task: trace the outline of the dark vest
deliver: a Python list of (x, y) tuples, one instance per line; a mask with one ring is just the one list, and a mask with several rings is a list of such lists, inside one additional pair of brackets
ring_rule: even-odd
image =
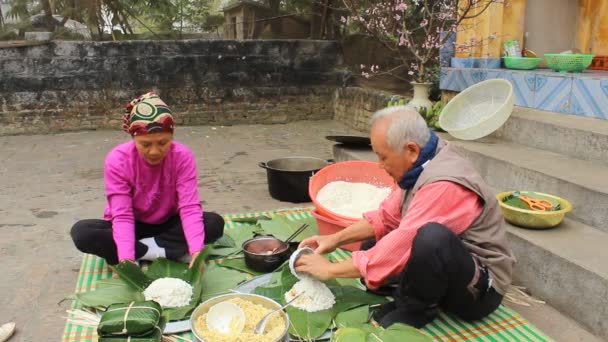
[(508, 247), (506, 225), (493, 189), (488, 186), (469, 161), (460, 156), (449, 143), (444, 140), (440, 139), (438, 144), (436, 156), (426, 164), (423, 171), (412, 189), (404, 192), (402, 201), (401, 214), (404, 218), (413, 197), (418, 190), (428, 184), (439, 181), (450, 181), (461, 185), (476, 193), (482, 201), (483, 209), (480, 215), (460, 236), (467, 249), (478, 258), (480, 262), (488, 267), (492, 277), (495, 290), (501, 294), (505, 294), (511, 282), (513, 266), (515, 262), (515, 258)]

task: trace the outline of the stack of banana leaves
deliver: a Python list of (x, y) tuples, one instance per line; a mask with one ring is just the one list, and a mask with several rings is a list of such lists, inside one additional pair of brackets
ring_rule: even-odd
[[(248, 268), (240, 252), (242, 243), (256, 234), (273, 235), (278, 238), (284, 240), (303, 224), (308, 222), (311, 226), (295, 239), (299, 241), (319, 233), (314, 218), (291, 220), (281, 214), (272, 217), (260, 216), (251, 218), (233, 219), (239, 227), (225, 230), (225, 235), (215, 243), (206, 247), (204, 251), (200, 254), (191, 268), (186, 264), (160, 258), (143, 268), (129, 262), (121, 263), (112, 269), (119, 275), (119, 279), (106, 279), (97, 281), (96, 290), (76, 294), (70, 297), (79, 300), (83, 306), (103, 310), (113, 304), (144, 300), (143, 291), (153, 280), (165, 277), (180, 278), (193, 286), (193, 296), (188, 306), (176, 308), (163, 308), (162, 315), (167, 322), (188, 319), (198, 304), (212, 297), (232, 291), (238, 284), (261, 274)], [(339, 279), (325, 282), (336, 297), (336, 304), (330, 309), (311, 313), (291, 307), (287, 309), (291, 321), (290, 334), (303, 340), (312, 341), (325, 334), (329, 330), (333, 330), (332, 340), (353, 342), (366, 341), (430, 341), (429, 337), (416, 329), (402, 325), (395, 325), (388, 329), (375, 326), (370, 321), (370, 306), (387, 302), (387, 298), (367, 292), (355, 279)], [(272, 274), (270, 282), (255, 289), (255, 293), (271, 298), (280, 303), (285, 303), (284, 294), (298, 281), (290, 272), (288, 266), (283, 265)]]

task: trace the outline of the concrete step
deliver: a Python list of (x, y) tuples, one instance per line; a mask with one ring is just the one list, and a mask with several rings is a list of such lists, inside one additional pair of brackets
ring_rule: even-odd
[[(512, 248), (518, 260), (514, 276), (516, 283), (525, 285), (537, 298), (545, 300), (560, 311), (576, 320), (602, 338), (608, 339), (608, 262), (608, 233), (568, 218), (559, 227), (549, 230), (527, 230), (509, 225), (508, 231)], [(542, 186), (543, 191), (560, 194), (564, 191), (567, 198), (578, 191), (589, 191), (586, 196), (591, 196), (592, 190), (581, 185), (589, 185), (583, 177), (572, 177), (571, 181), (582, 183), (578, 185), (552, 175), (554, 170), (539, 170), (529, 169), (530, 165), (539, 168), (545, 164), (551, 166), (555, 160), (560, 160), (559, 155), (550, 152), (552, 162), (535, 155), (543, 152), (535, 149), (532, 156), (527, 155), (526, 147), (509, 146), (504, 150), (491, 150), (492, 145), (487, 145), (491, 153), (479, 146), (475, 145), (475, 152), (467, 152), (468, 157), (472, 154), (484, 177), (492, 183), (501, 182), (500, 178), (529, 179), (533, 176), (535, 182), (530, 184)], [(338, 161), (354, 159), (375, 160), (375, 155), (370, 149), (352, 148), (334, 145), (334, 159)], [(507, 159), (512, 153), (523, 158), (530, 158), (531, 162), (517, 165), (527, 165), (528, 169), (500, 162), (501, 158)], [(553, 166), (557, 170), (588, 172), (585, 165), (567, 158), (571, 164)], [(555, 191), (558, 187), (547, 189), (546, 184), (564, 182), (560, 185), (563, 191)], [(465, 145), (471, 142), (461, 142)]]
[[(488, 183), (500, 191), (513, 190), (528, 190), (549, 193), (565, 198), (573, 204), (573, 211), (568, 214), (571, 218), (608, 232), (608, 165), (578, 159), (510, 142), (501, 141), (494, 138), (486, 138), (478, 141), (469, 141), (451, 140), (458, 148), (461, 154), (473, 162), (477, 169)], [(446, 134), (440, 134), (445, 138), (449, 140), (453, 138)]]
[(510, 141), (544, 150), (550, 151), (585, 160), (608, 163), (608, 153), (605, 148), (608, 144), (608, 120), (598, 119), (538, 110), (524, 107), (516, 107), (508, 121), (493, 135), (503, 140)]
[(608, 247), (608, 233), (596, 229), (567, 218), (561, 225), (551, 230), (528, 230), (512, 226), (509, 227), (510, 245), (517, 259), (514, 276), (514, 281), (525, 286), (535, 297), (543, 299), (560, 311), (566, 314), (582, 324), (595, 334), (608, 340), (608, 262)]

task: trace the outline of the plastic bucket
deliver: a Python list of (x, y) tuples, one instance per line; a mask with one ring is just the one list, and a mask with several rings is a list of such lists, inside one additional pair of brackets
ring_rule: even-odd
[(311, 177), (309, 184), (309, 195), (315, 206), (318, 213), (329, 219), (340, 222), (354, 223), (362, 218), (344, 216), (333, 212), (319, 203), (316, 199), (318, 192), (327, 184), (334, 181), (361, 182), (379, 186), (391, 187), (394, 189), (396, 185), (392, 177), (381, 168), (377, 162), (358, 160), (353, 160), (334, 163), (325, 167)]
[[(319, 233), (322, 235), (330, 235), (336, 233), (352, 224), (353, 223), (340, 220), (335, 220), (327, 217), (317, 212), (317, 210), (313, 210), (312, 214), (316, 219), (318, 227)], [(355, 251), (360, 250), (361, 242), (357, 242), (344, 245), (339, 247), (345, 249), (351, 251)]]

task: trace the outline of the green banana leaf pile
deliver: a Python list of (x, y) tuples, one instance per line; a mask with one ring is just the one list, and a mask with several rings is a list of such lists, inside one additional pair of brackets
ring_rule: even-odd
[(209, 253), (212, 248), (207, 248), (207, 253), (203, 252), (197, 258), (192, 268), (188, 268), (187, 264), (176, 262), (162, 258), (157, 259), (145, 270), (130, 262), (125, 261), (112, 268), (119, 275), (120, 279), (107, 279), (98, 281), (96, 290), (76, 294), (72, 297), (78, 300), (85, 306), (103, 310), (113, 304), (144, 300), (143, 291), (154, 280), (165, 277), (178, 278), (187, 282), (193, 286), (193, 294), (190, 305), (177, 308), (163, 308), (163, 317), (168, 321), (182, 320), (188, 318), (199, 303), (214, 296), (225, 293), (232, 289), (247, 278), (247, 274), (213, 264), (208, 265), (204, 271), (204, 264)]
[[(385, 297), (372, 294), (355, 286), (356, 281), (352, 280), (331, 280), (325, 282), (336, 298), (336, 303), (332, 308), (315, 312), (309, 312), (292, 307), (286, 309), (291, 321), (290, 334), (305, 340), (312, 340), (317, 338), (324, 334), (328, 329), (332, 329), (352, 320), (360, 323), (359, 315), (354, 320), (348, 310), (358, 307), (361, 312), (368, 312), (369, 305), (380, 304), (387, 302)], [(273, 273), (271, 280), (267, 285), (256, 288), (254, 293), (271, 298), (280, 303), (285, 303), (284, 294), (299, 280), (292, 275), (287, 265), (284, 265)], [(364, 321), (367, 322), (367, 315)]]

